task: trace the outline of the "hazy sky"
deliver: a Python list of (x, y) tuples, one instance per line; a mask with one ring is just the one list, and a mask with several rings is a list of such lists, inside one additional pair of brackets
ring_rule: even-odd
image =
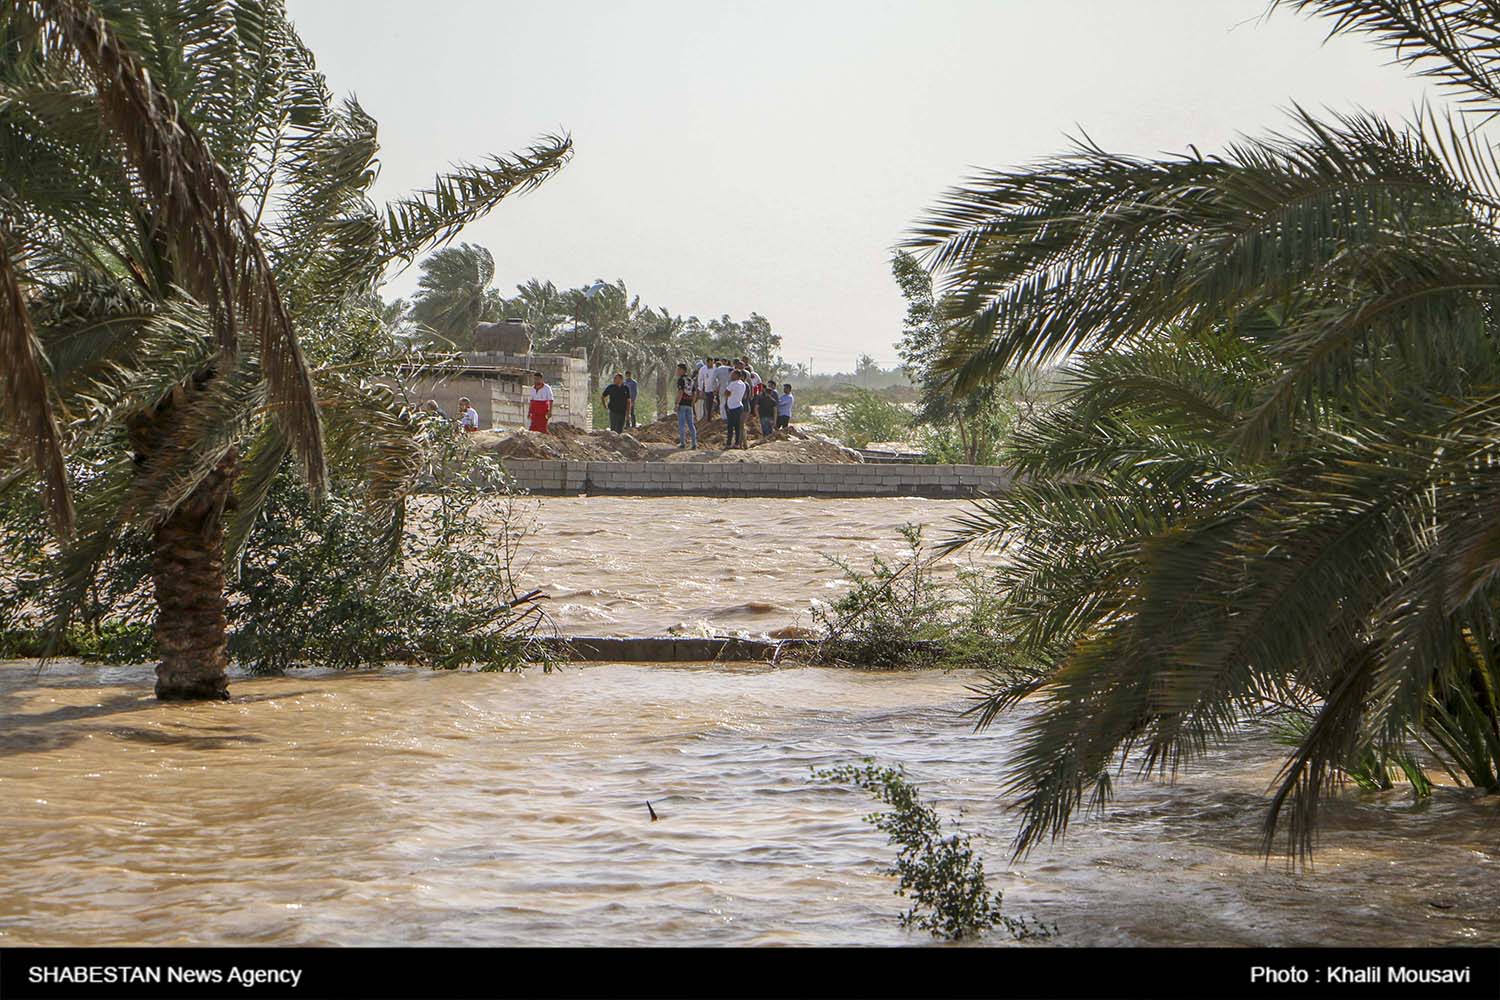
[[(702, 317), (760, 311), (785, 338), (784, 355), (820, 370), (848, 369), (862, 350), (893, 364), (904, 306), (888, 271), (891, 248), (934, 198), (973, 168), (1021, 165), (1064, 148), (1067, 135), (1083, 128), (1104, 147), (1136, 153), (1220, 148), (1237, 135), (1280, 127), (1293, 100), (1311, 109), (1367, 109), (1404, 118), (1429, 91), (1363, 39), (1325, 40), (1328, 23), (1280, 13), (1263, 20), (1268, 0), (547, 0), (289, 0), (293, 16), (336, 92), (355, 95), (381, 125), (381, 197), (426, 184), (447, 163), (518, 149), (543, 132), (566, 129), (576, 141), (574, 160), (543, 188), (503, 205), (460, 237), (491, 249), (503, 291), (534, 275), (564, 287), (619, 277), (648, 304)], [(392, 281), (386, 294), (407, 294), (415, 287), (415, 268)]]

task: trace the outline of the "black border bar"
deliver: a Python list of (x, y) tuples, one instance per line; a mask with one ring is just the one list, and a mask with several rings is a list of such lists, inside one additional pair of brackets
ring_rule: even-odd
[[(76, 998), (364, 998), (370, 1000), (505, 998), (684, 1000), (703, 998), (823, 997), (853, 1000), (895, 1000), (899, 998), (1154, 998), (1260, 998), (1305, 997), (1500, 998), (1500, 948), (1444, 949), (1230, 949), (1082, 948), (1019, 946), (810, 949), (598, 948), (0, 948), (0, 997), (4, 1000), (72, 1000)], [(1431, 977), (1449, 969), (1458, 982)]]

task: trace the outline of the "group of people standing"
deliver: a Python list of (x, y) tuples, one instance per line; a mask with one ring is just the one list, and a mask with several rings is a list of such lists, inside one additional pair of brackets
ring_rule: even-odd
[[(778, 387), (773, 379), (764, 379), (754, 371), (747, 358), (732, 359), (705, 357), (694, 374), (686, 363), (677, 364), (675, 389), (680, 449), (699, 448), (697, 421), (723, 417), (726, 428), (725, 448), (748, 448), (745, 433), (747, 419), (758, 422), (761, 436), (766, 437), (790, 425), (795, 399), (789, 382)], [(612, 382), (604, 387), (601, 398), (609, 415), (610, 430), (618, 433), (636, 425), (635, 408), (639, 388), (630, 371), (614, 374)], [(540, 373), (535, 373), (529, 396), (528, 421), (530, 430), (546, 434), (554, 400), (552, 390)], [(467, 397), (459, 400), (461, 431), (479, 431), (479, 416)], [(446, 417), (433, 399), (422, 407)]]
[(722, 416), (726, 429), (725, 448), (747, 448), (745, 429), (747, 416), (758, 420), (761, 436), (768, 437), (776, 430), (789, 426), (794, 402), (791, 384), (785, 383), (778, 389), (774, 379), (764, 379), (754, 371), (747, 358), (729, 359), (709, 356), (699, 363), (696, 373), (691, 373), (686, 363), (677, 364), (676, 388), (679, 440), (679, 448), (698, 448), (697, 421)]

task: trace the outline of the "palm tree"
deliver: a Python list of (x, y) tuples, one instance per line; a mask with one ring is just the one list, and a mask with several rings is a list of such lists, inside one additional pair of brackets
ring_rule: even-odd
[(504, 302), (504, 314), (506, 318), (523, 320), (532, 334), (534, 351), (555, 351), (563, 349), (563, 340), (570, 333), (568, 304), (553, 282), (530, 279), (517, 287), (517, 294)]
[(455, 247), (444, 247), (424, 260), (418, 289), (409, 313), (412, 320), (426, 327), (433, 339), (452, 348), (472, 348), (474, 327), (481, 322), (500, 320), (505, 309), (504, 301), (492, 286), (495, 270), (493, 258), (489, 251), (476, 245), (465, 243)]
[[(363, 309), (388, 270), (447, 240), (506, 197), (539, 184), (563, 165), (572, 148), (566, 138), (549, 138), (527, 152), (439, 175), (430, 188), (378, 208), (368, 197), (378, 150), (375, 122), (353, 101), (336, 104), (279, 3), (239, 0), (163, 5), (142, 0), (114, 0), (97, 11), (82, 0), (6, 0), (0, 4), (0, 347), (7, 372), (7, 420), (25, 434), (30, 464), (41, 475), (59, 527), (69, 527), (69, 477), (77, 497), (77, 535), (59, 554), (58, 630), (73, 615), (103, 560), (128, 538), (146, 536), (153, 553), (159, 698), (225, 698), (225, 572), (282, 468), (293, 456), (314, 494), (322, 491), (329, 463), (364, 470), (370, 504), (397, 523), (405, 490), (418, 471), (411, 431), (398, 417), (392, 397), (336, 362), (352, 308)], [(23, 453), (0, 453), (0, 488), (24, 485)]]
[[(689, 362), (690, 358), (684, 353), (683, 332), (686, 324), (681, 316), (674, 316), (664, 306), (653, 310), (644, 310), (638, 320), (633, 364), (640, 376), (640, 383), (645, 385), (649, 376), (653, 382), (658, 419), (675, 411), (675, 404), (672, 400), (671, 379), (679, 362)], [(696, 369), (689, 363), (690, 372)]]
[(639, 296), (631, 296), (622, 279), (612, 283), (597, 282), (591, 289), (571, 289), (564, 296), (569, 314), (575, 317), (573, 328), (568, 330), (568, 350), (583, 348), (587, 351), (592, 391), (597, 392), (602, 383), (602, 374), (608, 368), (626, 365), (634, 348), (638, 321), (643, 311)]
[[(1500, 166), (1471, 121), (1426, 115), (1405, 128), (1362, 114), (1324, 122), (1300, 112), (1291, 133), (1236, 143), (1223, 155), (1151, 160), (1112, 154), (1090, 143), (1027, 170), (986, 172), (944, 198), (910, 241), (942, 275), (950, 306), (946, 364), (963, 391), (1024, 365), (1072, 357), (1065, 399), (1014, 440), (1009, 457), (1029, 479), (975, 510), (957, 541), (1006, 546), (999, 582), (1020, 657), (993, 676), (981, 723), (1029, 695), (1037, 704), (1007, 778), (1023, 809), (1017, 852), (1064, 833), (1080, 805), (1107, 802), (1115, 773), (1133, 763), (1142, 773), (1166, 775), (1273, 709), (1307, 714), (1266, 816), (1267, 845), (1283, 820), (1291, 849), (1310, 850), (1319, 798), (1372, 759), (1384, 777), (1423, 747), (1463, 782), (1500, 790), (1500, 441), (1496, 307), (1500, 302)], [(1289, 4), (1335, 17), (1334, 31), (1370, 32), (1428, 73), (1463, 89), (1469, 107), (1487, 115), (1500, 108), (1494, 27), (1463, 4), (1331, 0)]]

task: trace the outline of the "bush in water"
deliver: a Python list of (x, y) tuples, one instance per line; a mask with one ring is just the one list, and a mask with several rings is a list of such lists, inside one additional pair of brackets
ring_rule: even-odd
[[(234, 590), (230, 652), (235, 659), (266, 673), (296, 664), (346, 669), (395, 660), (445, 670), (473, 663), (483, 669), (518, 669), (537, 656), (549, 667), (545, 651), (530, 639), (547, 620), (537, 604), (515, 589), (516, 555), (528, 527), (517, 497), (504, 490), (503, 473), (493, 460), (480, 458), (431, 493), (408, 501), (398, 538), (384, 538), (355, 496), (335, 496), (315, 511), (292, 481), (283, 483), (252, 538)], [(379, 572), (384, 547), (395, 544), (402, 550), (387, 572)]]
[(888, 872), (898, 877), (897, 894), (907, 897), (913, 905), (898, 918), (902, 927), (919, 929), (946, 940), (973, 938), (992, 928), (1001, 928), (1017, 939), (1055, 935), (1056, 927), (1024, 918), (1014, 918), (1002, 914), (1003, 892), (988, 890), (982, 860), (973, 851), (970, 837), (953, 824), (955, 832), (944, 837), (938, 812), (921, 801), (917, 787), (907, 782), (902, 770), (877, 766), (867, 759), (862, 766), (847, 765), (813, 772), (815, 780), (852, 785), (868, 792), (891, 810), (868, 815), (864, 819), (886, 835), (898, 849), (896, 865)]
[(877, 555), (866, 572), (854, 568), (845, 560), (829, 557), (842, 571), (850, 587), (838, 600), (812, 609), (813, 623), (824, 639), (812, 655), (819, 662), (864, 667), (887, 668), (993, 666), (1013, 660), (1011, 639), (998, 625), (1000, 603), (985, 573), (971, 569), (961, 570), (951, 583), (937, 578), (931, 570), (936, 557), (929, 552), (920, 525), (907, 524), (898, 530), (910, 549), (910, 556), (896, 565)]
[(812, 613), (816, 627), (825, 636), (817, 655), (822, 661), (861, 666), (894, 668), (932, 665), (942, 656), (939, 641), (944, 635), (943, 623), (952, 605), (951, 599), (931, 578), (923, 552), (922, 527), (908, 524), (899, 529), (913, 552), (910, 559), (896, 566), (876, 556), (868, 573), (854, 569), (845, 559), (828, 557), (843, 573), (850, 588), (833, 604), (815, 606)]
[[(516, 554), (527, 527), (522, 509), (493, 459), (472, 457), (449, 433), (434, 436), (428, 492), (405, 500), (405, 514), (392, 525), (371, 513), (354, 479), (336, 480), (330, 496), (315, 510), (287, 471), (279, 477), (244, 546), (244, 554), (229, 587), (230, 658), (258, 672), (277, 672), (294, 665), (353, 669), (397, 660), (440, 669), (475, 663), (484, 669), (510, 669), (538, 659), (547, 667), (547, 651), (530, 639), (548, 622), (535, 601), (518, 600)], [(0, 657), (72, 656), (117, 663), (139, 663), (156, 657), (150, 622), (149, 550), (144, 540), (128, 536), (99, 568), (71, 625), (59, 633), (52, 613), (67, 582), (55, 571), (55, 545), (47, 535), (41, 507), (19, 490), (0, 500), (0, 561), (15, 569), (0, 580)]]

